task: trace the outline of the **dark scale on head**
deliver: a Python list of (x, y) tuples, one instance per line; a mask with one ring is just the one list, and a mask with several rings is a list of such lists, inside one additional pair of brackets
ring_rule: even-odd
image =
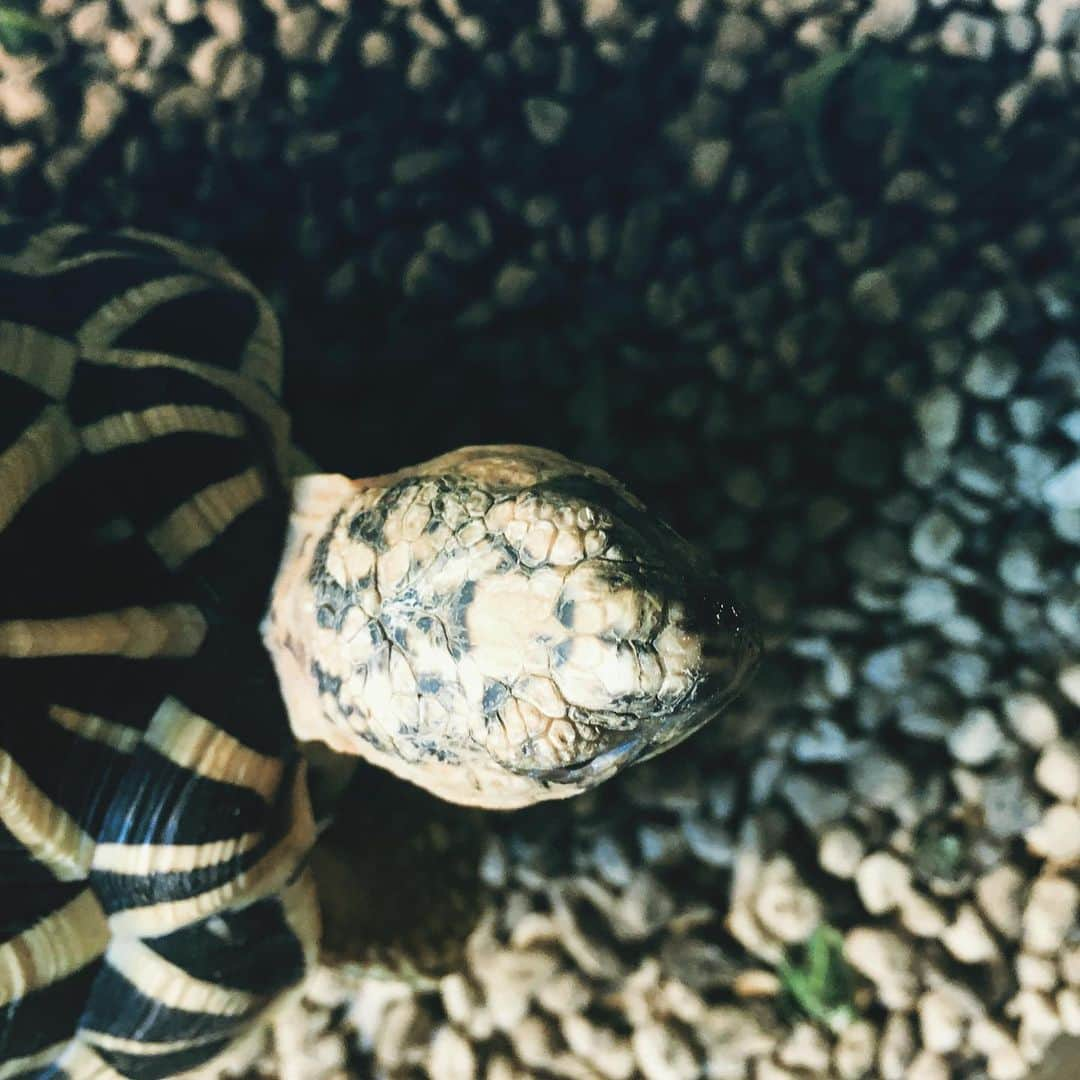
[(468, 579), (462, 586), (449, 608), (449, 623), (447, 630), (450, 636), (450, 643), (453, 655), (457, 658), (469, 649), (470, 645), (466, 622), (468, 610), (474, 599), (476, 590), (476, 585), (474, 581)]
[(485, 685), (482, 702), (483, 710), (486, 715), (496, 712), (509, 696), (510, 692), (508, 687), (503, 683), (492, 680), (485, 680)]
[[(640, 552), (643, 546), (648, 555), (658, 555), (657, 562), (663, 563), (674, 542), (680, 546), (686, 546), (674, 531), (663, 522), (649, 514), (647, 510), (634, 505), (615, 488), (585, 475), (576, 474), (558, 477), (536, 486), (535, 490), (545, 496), (553, 495), (567, 499), (577, 500), (587, 505), (607, 510), (615, 521), (609, 535), (613, 546), (622, 546), (621, 534), (625, 528), (634, 534), (636, 540), (627, 547)], [(615, 562), (622, 561), (603, 555), (604, 560)]]
[(573, 625), (575, 604), (573, 600), (570, 600), (560, 597), (556, 609), (556, 617), (561, 624), (568, 629), (572, 629)]
[(385, 526), (389, 514), (396, 504), (398, 498), (404, 489), (414, 485), (414, 481), (402, 481), (388, 489), (374, 505), (355, 514), (349, 524), (348, 533), (350, 539), (362, 542), (378, 553), (384, 553), (389, 549), (385, 537)]
[(338, 700), (343, 680), (339, 677), (330, 675), (316, 662), (311, 663), (311, 672), (316, 680), (320, 694), (328, 693)]

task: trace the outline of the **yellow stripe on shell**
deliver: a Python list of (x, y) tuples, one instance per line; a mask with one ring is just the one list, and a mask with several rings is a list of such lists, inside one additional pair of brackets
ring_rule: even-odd
[(224, 530), (244, 512), (257, 504), (267, 491), (258, 468), (252, 467), (234, 477), (208, 486), (194, 495), (146, 533), (148, 542), (169, 569), (175, 570), (195, 554), (212, 544)]
[(305, 770), (301, 764), (297, 771), (287, 807), (283, 807), (291, 824), (289, 830), (259, 862), (227, 883), (195, 896), (117, 912), (109, 916), (110, 928), (115, 936), (151, 938), (161, 936), (227, 909), (249, 904), (281, 890), (315, 843), (315, 827), (306, 786)]
[[(115, 236), (132, 238), (173, 256), (182, 264), (197, 272), (182, 276), (202, 289), (217, 283), (226, 284), (251, 296), (257, 306), (258, 320), (244, 348), (239, 369), (246, 378), (258, 381), (275, 396), (280, 395), (283, 372), (282, 344), (280, 328), (271, 306), (247, 279), (216, 253), (202, 251), (168, 238), (136, 230), (121, 230)], [(99, 237), (101, 249), (62, 259), (57, 257), (71, 239), (89, 232), (84, 226), (60, 224), (36, 232), (21, 253), (4, 257), (10, 268), (24, 275), (43, 278), (109, 258), (133, 256), (122, 247), (111, 247), (108, 233)], [(90, 345), (89, 338), (110, 330), (109, 338), (114, 341), (118, 333), (144, 316), (158, 304), (174, 298), (169, 287), (162, 289), (160, 283), (174, 281), (180, 274), (158, 278), (125, 293), (127, 310), (119, 309), (103, 314), (110, 304), (100, 309), (80, 330), (80, 342)], [(134, 297), (129, 294), (144, 289)]]
[(6, 527), (30, 498), (41, 488), (60, 474), (80, 453), (79, 439), (64, 409), (59, 406), (50, 406), (8, 447), (0, 455), (0, 532)]
[(282, 477), (288, 475), (287, 460), (289, 441), (289, 417), (273, 394), (244, 375), (185, 358), (147, 350), (111, 349), (87, 349), (80, 361), (135, 370), (164, 367), (190, 374), (228, 393), (265, 424), (271, 436), (279, 472)]
[(0, 1080), (7, 1080), (11, 1077), (34, 1072), (51, 1064), (65, 1049), (69, 1044), (68, 1039), (47, 1047), (32, 1054), (0, 1062)]
[(79, 737), (104, 744), (120, 752), (127, 754), (132, 753), (142, 739), (142, 733), (135, 729), (105, 719), (94, 714), (84, 713), (64, 706), (52, 705), (49, 710), (50, 719)]
[(165, 1043), (161, 1042), (151, 1042), (136, 1038), (127, 1038), (87, 1028), (80, 1028), (79, 1037), (93, 1047), (106, 1051), (148, 1057), (179, 1052), (217, 1042), (231, 1037), (231, 1033), (215, 1032), (187, 1039)]
[[(154, 278), (135, 285), (117, 294), (97, 308), (76, 331), (74, 337), (79, 346), (86, 349), (110, 347), (116, 339), (142, 319), (157, 306), (210, 288), (215, 283), (201, 274), (184, 272)], [(99, 258), (109, 258), (114, 253), (104, 252)]]
[(74, 238), (84, 234), (89, 230), (84, 226), (68, 223), (58, 223), (35, 232), (28, 240), (25, 246), (16, 255), (4, 258), (8, 266), (20, 274), (31, 276), (43, 276), (95, 258), (93, 254), (78, 256), (57, 264), (57, 254)]
[(191, 657), (199, 650), (206, 633), (205, 619), (195, 606), (184, 604), (168, 604), (153, 608), (133, 607), (85, 615), (47, 619), (20, 619), (0, 622), (0, 657), (25, 659), (57, 656), (102, 655), (141, 659), (153, 657)]
[(105, 953), (106, 962), (146, 997), (169, 1008), (218, 1016), (245, 1016), (260, 1005), (262, 998), (249, 992), (202, 980), (169, 961), (137, 939), (112, 939)]
[(188, 873), (224, 863), (253, 849), (260, 840), (261, 833), (246, 833), (236, 837), (199, 844), (149, 844), (97, 843), (91, 864), (92, 870), (123, 875), (145, 876), (161, 873)]
[(247, 429), (243, 419), (235, 413), (213, 407), (177, 404), (164, 404), (137, 411), (125, 411), (105, 417), (82, 428), (80, 434), (83, 445), (91, 454), (105, 453), (120, 446), (148, 442), (155, 438), (181, 432), (236, 437), (244, 435)]
[(65, 1050), (56, 1058), (55, 1065), (58, 1071), (70, 1080), (126, 1080), (121, 1074), (110, 1066), (88, 1045), (77, 1037), (70, 1041)]
[(174, 763), (204, 778), (228, 783), (250, 789), (269, 802), (277, 791), (284, 767), (281, 759), (256, 752), (215, 724), (193, 712), (177, 699), (170, 696), (163, 701), (154, 714), (144, 737), (147, 744)]
[(106, 916), (92, 891), (88, 888), (67, 904), (40, 920), (31, 927), (0, 945), (0, 1006), (8, 1005), (24, 997), (30, 992), (50, 985), (90, 964), (105, 952), (109, 937)]
[(28, 775), (10, 754), (0, 748), (0, 821), (35, 859), (47, 866), (59, 881), (73, 881), (85, 878), (92, 858), (94, 841), (67, 812), (57, 805), (35, 785)]
[(135, 230), (124, 230), (121, 234), (167, 250), (182, 262), (240, 291), (247, 293), (255, 302), (258, 313), (258, 320), (245, 345), (239, 368), (243, 375), (264, 385), (277, 397), (281, 392), (283, 372), (283, 353), (281, 332), (275, 313), (265, 298), (248, 279), (217, 253), (193, 248), (175, 239)]
[(77, 350), (71, 342), (33, 326), (7, 321), (0, 321), (0, 370), (15, 377), (57, 400), (63, 399), (70, 387), (77, 359)]

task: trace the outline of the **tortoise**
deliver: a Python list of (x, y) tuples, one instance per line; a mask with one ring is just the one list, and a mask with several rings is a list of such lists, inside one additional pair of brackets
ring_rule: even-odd
[[(0, 219), (0, 578), (0, 1080), (28, 1076), (163, 1078), (211, 1064), (301, 980), (320, 952), (320, 905), (346, 923), (368, 889), (392, 908), (402, 885), (378, 860), (383, 834), (400, 838), (398, 779), (378, 785), (372, 765), (453, 805), (506, 810), (578, 793), (684, 739), (717, 713), (747, 681), (760, 645), (703, 558), (608, 474), (541, 448), (503, 445), (466, 447), (393, 473), (360, 479), (313, 471), (291, 447), (282, 384), (282, 337), (269, 302), (224, 259), (153, 234)], [(342, 877), (348, 844), (319, 861), (324, 826), (359, 787), (379, 792), (370, 813), (350, 826), (361, 879)]]

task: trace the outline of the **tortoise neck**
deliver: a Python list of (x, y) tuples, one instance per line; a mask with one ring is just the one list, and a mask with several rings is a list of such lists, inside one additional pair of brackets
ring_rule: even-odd
[(329, 825), (344, 793), (355, 775), (360, 760), (356, 757), (336, 753), (323, 742), (309, 742), (300, 743), (300, 751), (307, 764), (309, 790), (316, 827), (320, 834)]
[[(294, 481), (292, 503), (281, 562), (271, 590), (269, 607), (260, 627), (263, 642), (271, 657), (294, 736), (301, 743), (327, 740), (329, 726), (324, 719), (319, 700), (319, 684), (312, 674), (310, 646), (317, 628), (314, 598), (308, 578), (317, 543), (354, 488), (353, 482), (338, 474), (313, 474)], [(338, 751), (349, 752), (348, 746), (333, 746)]]

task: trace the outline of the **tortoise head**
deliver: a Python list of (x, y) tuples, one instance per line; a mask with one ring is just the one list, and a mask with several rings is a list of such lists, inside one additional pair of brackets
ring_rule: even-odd
[(297, 481), (290, 536), (264, 629), (296, 735), (364, 758), (453, 802), (508, 809), (580, 792), (684, 739), (718, 713), (743, 686), (759, 654), (758, 642), (699, 555), (608, 474), (546, 450), (516, 446), (468, 447), (393, 474), (360, 481), (316, 475)]

